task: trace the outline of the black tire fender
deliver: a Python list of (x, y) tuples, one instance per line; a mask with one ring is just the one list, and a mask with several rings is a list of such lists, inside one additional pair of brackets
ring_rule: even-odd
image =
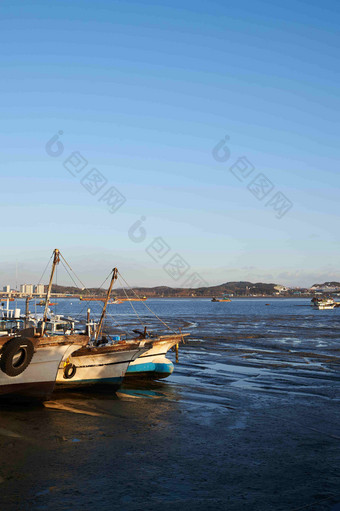
[(71, 379), (75, 376), (76, 372), (76, 368), (77, 369), (75, 365), (71, 363), (68, 363), (64, 368), (64, 379)]
[(34, 352), (34, 348), (33, 344), (29, 339), (23, 338), (13, 338), (4, 345), (1, 351), (0, 368), (4, 373), (11, 377), (15, 377), (24, 372), (30, 363), (32, 359)]

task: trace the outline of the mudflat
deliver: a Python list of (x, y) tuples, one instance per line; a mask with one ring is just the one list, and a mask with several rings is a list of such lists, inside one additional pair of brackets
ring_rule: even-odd
[(190, 339), (181, 347), (179, 361), (172, 376), (163, 381), (128, 383), (115, 396), (109, 392), (56, 392), (50, 401), (39, 407), (1, 407), (0, 439), (1, 457), (0, 480), (0, 508), (6, 510), (142, 510), (176, 509), (180, 510), (337, 511), (340, 504), (340, 484), (339, 339), (340, 313), (331, 311), (322, 316), (307, 309), (267, 310), (251, 313), (241, 310), (233, 314), (197, 310), (181, 317), (176, 313), (177, 323), (192, 333)]

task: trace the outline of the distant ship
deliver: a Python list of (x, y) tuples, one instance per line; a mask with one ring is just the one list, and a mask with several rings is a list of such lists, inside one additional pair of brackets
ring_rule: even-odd
[(115, 298), (115, 299), (114, 303), (118, 304), (123, 303), (127, 301), (146, 301), (147, 299), (147, 297), (143, 296), (145, 297), (137, 298)]
[(313, 308), (320, 310), (329, 310), (333, 309), (338, 306), (337, 302), (335, 302), (333, 298), (319, 298), (315, 297), (311, 300), (311, 304)]
[(213, 297), (211, 301), (214, 302), (231, 302), (231, 301), (228, 297), (224, 295), (222, 298), (219, 298)]
[[(123, 303), (126, 301), (144, 301), (148, 298), (145, 297), (141, 297), (143, 298), (116, 298), (109, 300), (108, 304), (118, 304)], [(78, 298), (82, 301), (100, 301), (105, 302), (106, 299), (102, 297), (85, 297), (81, 296)]]
[(101, 297), (85, 297), (81, 296), (78, 298), (82, 301), (100, 301), (105, 302), (105, 298)]

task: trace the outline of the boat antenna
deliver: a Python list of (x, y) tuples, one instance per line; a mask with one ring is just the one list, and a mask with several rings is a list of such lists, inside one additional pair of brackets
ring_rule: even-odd
[(104, 304), (100, 320), (95, 335), (94, 343), (97, 347), (98, 344), (98, 340), (101, 333), (106, 312), (107, 305), (110, 298), (111, 293), (113, 285), (118, 276), (118, 271), (115, 267), (112, 271), (112, 276), (111, 280), (107, 294)]
[(42, 331), (41, 335), (44, 335), (47, 318), (47, 316), (49, 308), (49, 304), (51, 293), (53, 279), (56, 267), (60, 261), (60, 251), (56, 248), (53, 253), (53, 260), (51, 273), (47, 291), (46, 295), (46, 299), (44, 312), (42, 324)]

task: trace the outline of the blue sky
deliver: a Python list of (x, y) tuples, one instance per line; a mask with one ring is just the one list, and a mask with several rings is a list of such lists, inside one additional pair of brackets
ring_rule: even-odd
[[(336, 2), (274, 1), (187, 2), (169, 1), (159, 3), (107, 1), (15, 1), (1, 3), (0, 59), (2, 72), (0, 86), (1, 128), (1, 211), (3, 239), (0, 262), (0, 284), (38, 281), (53, 248), (58, 247), (88, 286), (99, 284), (115, 264), (134, 285), (162, 285), (181, 286), (196, 272), (210, 285), (232, 280), (270, 281), (291, 285), (310, 285), (327, 280), (340, 280), (339, 215), (339, 34), (340, 8)], [(81, 185), (81, 178), (95, 167), (107, 181), (104, 187), (93, 196)], [(247, 186), (261, 173), (275, 187), (260, 201)], [(127, 200), (113, 215), (104, 200), (99, 200), (108, 188), (115, 187)], [(73, 177), (62, 164), (76, 151), (88, 162), (86, 169)], [(229, 168), (242, 156), (255, 167), (249, 178), (239, 181)], [(281, 191), (293, 206), (279, 219), (269, 201)], [(213, 159), (212, 149), (228, 134), (229, 160), (222, 162)], [(63, 150), (59, 156), (49, 156), (45, 146), (60, 131)], [(128, 234), (129, 228), (143, 216), (144, 239), (136, 243)], [(178, 253), (186, 273), (171, 272), (175, 279), (162, 268)], [(168, 252), (152, 259), (146, 250), (159, 236)]]

